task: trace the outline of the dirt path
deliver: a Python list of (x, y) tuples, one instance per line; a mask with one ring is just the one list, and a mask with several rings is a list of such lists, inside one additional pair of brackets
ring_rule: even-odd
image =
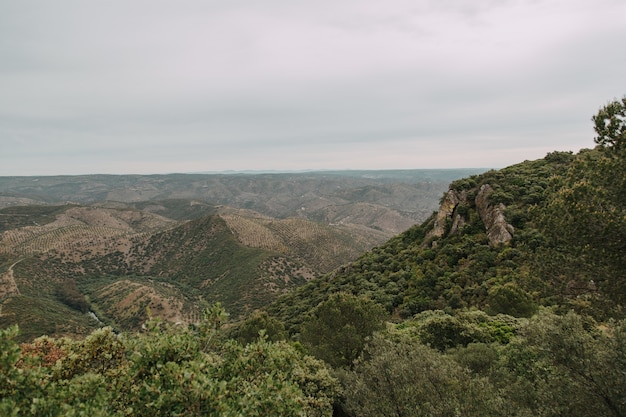
[(0, 302), (7, 298), (18, 295), (21, 295), (14, 278), (13, 268), (22, 260), (18, 260), (10, 266), (6, 272), (0, 276)]

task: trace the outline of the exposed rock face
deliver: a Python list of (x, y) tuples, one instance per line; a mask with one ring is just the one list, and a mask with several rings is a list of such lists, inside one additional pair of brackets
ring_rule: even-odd
[[(505, 206), (501, 203), (497, 205), (493, 206), (489, 204), (488, 198), (493, 190), (490, 185), (486, 184), (480, 187), (474, 202), (477, 211), (484, 225), (491, 245), (495, 245), (509, 242), (512, 238), (514, 231), (514, 227), (507, 223), (504, 214)], [(448, 234), (453, 235), (459, 232), (466, 223), (467, 219), (456, 210), (459, 204), (469, 205), (466, 191), (458, 192), (454, 190), (450, 189), (445, 195), (438, 212), (434, 224), (433, 229), (428, 233), (427, 238), (442, 238), (446, 232), (446, 222), (451, 221), (451, 226)], [(437, 243), (433, 241), (433, 246)]]
[(459, 231), (466, 223), (466, 219), (458, 213), (456, 213), (455, 215), (454, 213), (452, 225), (450, 230), (450, 234), (453, 235), (459, 232)]
[(501, 203), (494, 206), (489, 205), (488, 197), (493, 191), (492, 187), (487, 184), (483, 184), (480, 188), (475, 200), (476, 207), (481, 219), (485, 226), (489, 240), (491, 245), (506, 243), (510, 241), (514, 232), (514, 228), (506, 222), (504, 215), (505, 206)]
[(449, 190), (446, 194), (441, 204), (436, 217), (434, 226), (432, 230), (428, 233), (428, 237), (432, 237), (441, 238), (445, 233), (445, 225), (447, 220), (452, 218), (455, 209), (460, 202), (461, 201), (457, 192), (453, 190)]

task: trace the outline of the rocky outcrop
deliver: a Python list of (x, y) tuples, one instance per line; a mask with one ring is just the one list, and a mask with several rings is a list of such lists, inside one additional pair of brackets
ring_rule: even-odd
[(426, 242), (432, 242), (433, 246), (436, 245), (436, 239), (443, 237), (446, 233), (447, 226), (449, 225), (448, 235), (453, 235), (459, 232), (467, 222), (468, 219), (457, 210), (460, 204), (467, 206), (474, 205), (484, 225), (491, 245), (503, 244), (509, 242), (512, 238), (514, 231), (514, 227), (507, 223), (504, 214), (505, 206), (501, 203), (492, 206), (489, 201), (489, 195), (494, 191), (490, 185), (486, 184), (480, 187), (473, 204), (470, 204), (466, 191), (459, 192), (451, 189), (445, 194), (435, 219), (433, 227), (426, 237)]
[(458, 213), (453, 214), (453, 219), (450, 231), (449, 234), (453, 235), (459, 232), (463, 227), (466, 223), (466, 221), (465, 217)]
[(514, 231), (513, 226), (507, 223), (504, 214), (505, 206), (501, 203), (494, 205), (490, 205), (489, 200), (489, 196), (493, 191), (492, 187), (487, 184), (483, 184), (480, 188), (475, 200), (476, 207), (480, 217), (484, 224), (486, 229), (490, 244), (495, 245), (509, 242), (512, 238)]
[(446, 222), (451, 219), (457, 206), (461, 201), (459, 194), (453, 190), (449, 190), (445, 195), (438, 211), (434, 224), (433, 229), (428, 233), (427, 237), (440, 238), (444, 236), (446, 227)]

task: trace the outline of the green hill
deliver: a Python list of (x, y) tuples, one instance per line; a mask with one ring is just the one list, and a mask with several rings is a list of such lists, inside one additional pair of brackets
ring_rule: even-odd
[(426, 310), (462, 311), (471, 308), (517, 316), (530, 316), (540, 306), (553, 306), (563, 311), (570, 309), (602, 319), (606, 317), (621, 317), (626, 288), (626, 262), (622, 252), (626, 241), (626, 211), (623, 197), (626, 193), (623, 152), (618, 154), (611, 148), (600, 146), (593, 150), (584, 150), (577, 154), (554, 152), (540, 160), (524, 162), (498, 171), (494, 170), (453, 182), (441, 200), (440, 209), (427, 220), (368, 252), (355, 261), (286, 295), (270, 307), (269, 311), (288, 324), (292, 331), (297, 332), (299, 324), (314, 307), (334, 293), (343, 292), (366, 297), (382, 305), (397, 321)]
[(88, 207), (75, 205), (10, 207), (1, 210), (5, 229), (0, 237), (1, 291), (0, 325), (20, 323), (23, 338), (30, 338), (43, 334), (58, 335), (85, 334), (102, 324), (86, 314), (89, 309), (102, 321), (122, 329), (137, 329), (147, 318), (148, 312), (172, 322), (193, 323), (205, 303), (221, 302), (235, 319), (266, 305), (280, 295), (355, 258), (379, 242), (384, 234), (372, 229), (357, 230), (353, 227), (324, 225), (301, 218), (275, 219), (249, 211), (214, 207), (203, 203), (175, 200), (148, 202), (133, 207), (118, 203), (107, 203)]

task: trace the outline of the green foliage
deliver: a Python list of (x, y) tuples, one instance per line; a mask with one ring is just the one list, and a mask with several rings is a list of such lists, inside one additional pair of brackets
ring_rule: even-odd
[(383, 416), (488, 416), (505, 415), (506, 405), (486, 379), (474, 376), (451, 359), (421, 344), (413, 339), (404, 337), (397, 341), (391, 341), (379, 335), (370, 342), (364, 351), (363, 355), (356, 363), (352, 371), (345, 371), (341, 378), (344, 385), (345, 409), (350, 415), (366, 417)]
[(386, 314), (380, 306), (367, 299), (344, 293), (340, 293), (332, 296), (326, 301), (320, 304), (312, 313), (311, 317), (303, 324), (300, 339), (305, 347), (316, 357), (322, 359), (334, 367), (350, 366), (360, 353), (364, 346), (367, 338), (374, 332), (383, 328)]
[(514, 335), (518, 326), (517, 320), (513, 317), (504, 315), (490, 316), (479, 310), (460, 312), (453, 315), (440, 310), (436, 311), (426, 311), (419, 314), (410, 320), (406, 320), (396, 327), (402, 333), (410, 334), (417, 338), (420, 342), (434, 349), (443, 352), (453, 348), (465, 347), (473, 343), (508, 343)]
[(490, 372), (495, 365), (499, 357), (497, 347), (492, 344), (482, 343), (469, 343), (467, 346), (454, 349), (450, 351), (451, 355), (459, 364), (480, 376), (488, 376)]
[(17, 325), (6, 329), (0, 329), (0, 410), (9, 415), (16, 415), (13, 410), (19, 410), (19, 406), (20, 402), (24, 401), (23, 394), (21, 391), (22, 386), (25, 385), (25, 376), (23, 371), (15, 366), (20, 358), (20, 350), (17, 344), (14, 340), (18, 334), (18, 330)]
[(563, 406), (580, 409), (571, 413), (587, 414), (592, 411), (596, 415), (626, 415), (626, 388), (623, 383), (626, 372), (626, 322), (609, 323), (605, 329), (600, 328), (596, 322), (571, 313), (564, 316), (547, 315), (536, 319), (525, 332), (527, 342), (535, 347), (539, 356), (550, 362), (554, 367), (559, 379), (564, 381), (570, 393), (569, 402)]
[(544, 311), (534, 317), (522, 328), (518, 337), (502, 351), (497, 369), (492, 371), (492, 380), (502, 387), (510, 401), (520, 408), (528, 408), (536, 416), (623, 416), (626, 412), (626, 389), (623, 382), (626, 371), (626, 338), (624, 321), (610, 322), (600, 325), (591, 319), (571, 312), (561, 317)]
[(537, 306), (533, 301), (531, 296), (527, 292), (520, 288), (514, 283), (507, 283), (505, 284), (492, 287), (489, 291), (487, 300), (488, 304), (487, 311), (492, 314), (505, 314), (517, 317), (531, 317), (537, 310)]
[(568, 164), (572, 162), (575, 158), (572, 151), (564, 152), (555, 151), (547, 153), (544, 159), (550, 163), (557, 163)]
[(93, 318), (70, 307), (53, 298), (22, 295), (12, 297), (2, 303), (2, 313), (0, 317), (0, 329), (19, 323), (21, 333), (17, 336), (19, 341), (30, 341), (44, 334), (73, 334), (79, 336), (84, 336), (100, 326)]
[(416, 316), (415, 320), (418, 331), (419, 339), (426, 345), (438, 350), (442, 351), (459, 346), (465, 346), (469, 343), (477, 341), (482, 341), (488, 337), (485, 331), (478, 327), (474, 326), (458, 317), (447, 314), (442, 311), (427, 311)]
[(70, 307), (75, 309), (83, 313), (89, 312), (89, 305), (84, 296), (80, 291), (77, 286), (75, 280), (71, 279), (65, 279), (58, 287), (56, 293), (59, 300)]
[(597, 114), (592, 117), (594, 124), (594, 128), (598, 136), (594, 139), (596, 143), (602, 146), (610, 148), (616, 152), (620, 152), (626, 149), (626, 96), (620, 100), (615, 100), (609, 103), (600, 109)]
[(252, 342), (258, 339), (261, 332), (270, 341), (278, 341), (287, 339), (287, 335), (284, 324), (274, 317), (270, 316), (266, 311), (261, 311), (257, 310), (251, 314), (248, 318), (238, 325), (233, 334), (236, 339), (244, 345)]
[(289, 415), (294, 416), (331, 416), (333, 405), (339, 393), (339, 384), (322, 362), (304, 354), (288, 342), (273, 342), (260, 338), (244, 347), (234, 341), (224, 339), (221, 328), (225, 312), (218, 305), (206, 309), (203, 321), (192, 327), (172, 327), (158, 320), (148, 322), (145, 333), (133, 335), (117, 335), (109, 328), (97, 330), (81, 341), (44, 338), (20, 348), (15, 341), (17, 327), (0, 331), (0, 409), (4, 415), (79, 416), (243, 416)]
[[(422, 333), (413, 326), (401, 325), (399, 329), (389, 333), (378, 333), (366, 347), (352, 370), (341, 371), (340, 376), (344, 389), (344, 411), (351, 416), (385, 415), (394, 416), (472, 415), (523, 416), (623, 416), (626, 409), (626, 390), (623, 383), (626, 369), (625, 340), (626, 321), (599, 323), (571, 312), (561, 317), (543, 310), (529, 320), (517, 320), (519, 333), (506, 344), (474, 342), (445, 351), (428, 348), (421, 341)], [(483, 323), (485, 313), (471, 313), (458, 321), (468, 324), (472, 321)], [(437, 312), (431, 316), (442, 316)]]
[(626, 259), (623, 255), (623, 243), (626, 239), (626, 156), (621, 154), (608, 154), (599, 150), (583, 152), (571, 166), (562, 184), (556, 184), (538, 222), (548, 240), (549, 247), (540, 265), (544, 266), (542, 273), (552, 281), (554, 286), (570, 297), (580, 295), (580, 289), (589, 289), (582, 293), (592, 294), (598, 288), (599, 293), (594, 294), (595, 304), (605, 304), (601, 309), (608, 311), (614, 309), (604, 301), (608, 298), (614, 306), (622, 305), (626, 300)]

